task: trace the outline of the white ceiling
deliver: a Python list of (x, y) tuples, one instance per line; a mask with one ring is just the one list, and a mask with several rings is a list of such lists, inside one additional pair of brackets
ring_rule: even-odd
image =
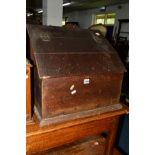
[[(76, 10), (87, 9), (95, 8), (99, 7), (112, 5), (126, 3), (130, 1), (128, 0), (62, 0), (65, 2), (63, 3), (70, 2), (75, 2), (71, 5), (66, 7), (64, 7), (64, 11), (67, 12)], [(27, 9), (32, 8), (30, 9), (42, 8), (42, 0), (26, 0), (26, 5)]]

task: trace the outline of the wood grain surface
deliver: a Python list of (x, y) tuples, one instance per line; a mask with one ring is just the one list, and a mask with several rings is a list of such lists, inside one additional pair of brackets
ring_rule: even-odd
[(30, 68), (31, 66), (28, 62), (26, 65), (26, 121), (30, 121), (32, 116), (31, 111), (31, 69)]
[(128, 113), (128, 110), (126, 106), (123, 106), (123, 108), (119, 110), (113, 112), (109, 112), (95, 116), (76, 120), (58, 124), (56, 125), (49, 125), (42, 127), (39, 126), (39, 123), (36, 117), (34, 115), (34, 122), (31, 123), (27, 125), (26, 144), (27, 142), (26, 147), (27, 153), (34, 153), (47, 150), (51, 148), (53, 148), (79, 140), (85, 137), (87, 137), (97, 135), (102, 133), (105, 132), (107, 133), (106, 155), (110, 155), (111, 154), (113, 150), (112, 149), (114, 145), (114, 142), (116, 134), (119, 117), (124, 114)]

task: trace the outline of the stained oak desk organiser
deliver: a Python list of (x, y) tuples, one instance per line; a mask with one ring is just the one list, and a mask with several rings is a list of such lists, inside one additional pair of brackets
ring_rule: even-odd
[(27, 154), (37, 153), (44, 151), (77, 141), (86, 138), (101, 134), (104, 132), (106, 133), (105, 146), (102, 154), (107, 155), (112, 155), (117, 128), (120, 116), (128, 112), (127, 108), (119, 102), (124, 71), (126, 71), (117, 53), (103, 36), (100, 32), (80, 29), (76, 30), (69, 30), (64, 28), (51, 26), (31, 25), (27, 25), (27, 29), (29, 37), (30, 49), (30, 58), (33, 63), (33, 79), (34, 103), (34, 107), (32, 107), (34, 113), (32, 118), (29, 108), (28, 112), (30, 115), (31, 121), (27, 122), (26, 145)]

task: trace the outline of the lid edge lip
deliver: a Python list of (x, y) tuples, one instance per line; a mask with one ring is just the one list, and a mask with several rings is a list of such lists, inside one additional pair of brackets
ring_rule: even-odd
[(66, 78), (81, 77), (92, 77), (102, 75), (100, 76), (108, 75), (108, 73), (117, 74), (124, 74), (124, 71), (120, 72), (122, 71), (118, 72), (107, 72), (103, 73), (91, 74), (85, 74), (71, 75), (67, 75), (69, 76), (65, 75), (60, 76), (58, 75), (53, 75), (55, 76), (49, 75), (40, 75), (39, 78), (43, 80), (45, 79), (60, 78)]

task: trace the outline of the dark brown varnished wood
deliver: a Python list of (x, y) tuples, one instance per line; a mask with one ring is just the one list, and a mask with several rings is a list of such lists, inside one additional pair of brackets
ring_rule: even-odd
[[(121, 90), (122, 77), (123, 76), (119, 74), (117, 75), (110, 75), (94, 76), (68, 77), (56, 78), (44, 79), (42, 82), (42, 89), (44, 90), (42, 93), (42, 107), (43, 111), (42, 111), (41, 115), (43, 119), (55, 116), (56, 115), (71, 113), (86, 110), (92, 109), (103, 106), (119, 103), (119, 98)], [(89, 85), (84, 85), (83, 82), (84, 79), (89, 79), (90, 81)], [(74, 92), (69, 89), (74, 85), (74, 90), (76, 90), (76, 94), (72, 94), (70, 93)]]
[[(117, 104), (119, 101), (123, 76), (125, 69), (116, 52), (111, 46), (105, 38), (98, 32), (93, 31), (77, 29), (79, 30), (69, 30), (64, 28), (48, 26), (27, 25), (27, 28), (30, 40), (30, 54), (34, 64), (34, 91), (35, 105), (41, 119), (46, 120), (55, 116), (79, 112), (113, 104)], [(47, 122), (48, 124), (51, 122)]]

